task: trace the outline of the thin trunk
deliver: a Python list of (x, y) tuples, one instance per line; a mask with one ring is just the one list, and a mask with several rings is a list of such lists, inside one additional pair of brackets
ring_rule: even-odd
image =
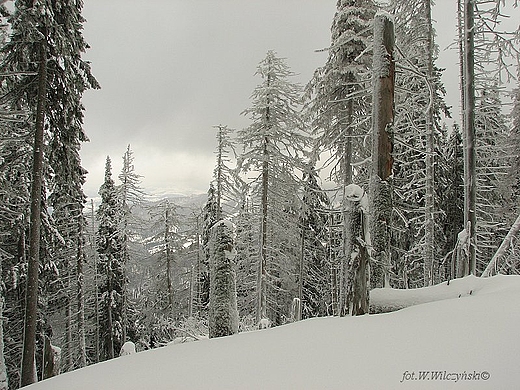
[(94, 255), (93, 264), (94, 262), (94, 290), (95, 300), (94, 304), (95, 312), (95, 341), (94, 350), (95, 354), (94, 358), (94, 362), (97, 363), (99, 362), (100, 352), (100, 324), (99, 303), (98, 272), (97, 268), (98, 260), (97, 252), (94, 247), (95, 240), (96, 236), (95, 224), (94, 203), (93, 199), (91, 199), (91, 204), (92, 238), (91, 237), (92, 252)]
[(434, 194), (435, 178), (434, 169), (435, 159), (434, 136), (433, 111), (435, 88), (433, 76), (433, 34), (431, 10), (431, 0), (425, 0), (425, 9), (427, 28), (427, 80), (429, 88), (429, 100), (426, 113), (426, 185), (425, 208), (425, 223), (424, 272), (424, 286), (429, 286), (433, 284), (433, 275), (435, 256), (435, 213)]
[(113, 297), (112, 284), (112, 261), (111, 254), (109, 254), (108, 259), (108, 272), (107, 279), (108, 277), (107, 286), (108, 296), (107, 309), (107, 313), (108, 343), (108, 358), (113, 359), (115, 355), (114, 352), (114, 333), (113, 324), (112, 301)]
[(188, 310), (188, 318), (194, 317), (193, 316), (193, 306), (195, 293), (194, 295), (195, 274), (195, 268), (193, 264), (190, 271), (190, 280), (189, 289), (190, 295), (189, 293)]
[(46, 44), (43, 40), (40, 45), (37, 104), (32, 173), (31, 202), (30, 246), (27, 277), (25, 319), (24, 330), (21, 375), (21, 387), (37, 382), (35, 366), (36, 334), (38, 290), (38, 275), (40, 251), (41, 216), (42, 188), (43, 175), (44, 127), (46, 105), (47, 59)]
[(349, 268), (347, 264), (350, 258), (350, 247), (348, 243), (350, 233), (348, 223), (348, 202), (346, 201), (345, 190), (348, 185), (352, 183), (352, 148), (351, 127), (353, 111), (353, 103), (351, 99), (347, 103), (347, 118), (346, 129), (344, 134), (343, 167), (343, 171), (344, 175), (343, 180), (342, 220), (342, 260), (340, 264), (339, 306), (338, 309), (338, 314), (342, 316), (346, 315), (348, 311), (347, 304), (348, 277), (347, 276)]
[(395, 64), (393, 58), (394, 36), (394, 29), (393, 22), (387, 13), (377, 13), (374, 22), (374, 47), (373, 60), (374, 64), (373, 85), (373, 98), (372, 119), (373, 133), (372, 156), (372, 170), (370, 184), (370, 202), (372, 249), (375, 266), (379, 269), (371, 280), (375, 280), (374, 287), (389, 286), (390, 251), (389, 246), (389, 238), (392, 206), (390, 181), (392, 173), (393, 161), (392, 153), (393, 147), (393, 136), (389, 127), (393, 124), (394, 108)]
[(165, 214), (165, 232), (166, 254), (166, 271), (167, 281), (168, 297), (168, 301), (169, 309), (170, 313), (173, 313), (173, 290), (172, 286), (171, 263), (171, 254), (170, 243), (169, 220), (169, 209), (167, 204)]
[(464, 121), (465, 127), (464, 131), (466, 143), (465, 152), (465, 174), (464, 215), (465, 227), (469, 241), (469, 254), (467, 259), (469, 274), (476, 275), (476, 165), (475, 134), (475, 90), (474, 49), (474, 18), (475, 0), (465, 0), (465, 12), (464, 25), (465, 37), (464, 60), (464, 109), (465, 119)]
[(333, 248), (332, 250), (333, 242), (333, 235), (332, 231), (333, 225), (333, 217), (331, 212), (329, 215), (329, 235), (328, 239), (329, 249), (330, 278), (331, 297), (332, 315), (334, 316), (338, 315), (338, 303), (337, 280), (337, 275), (336, 260), (333, 255)]
[(122, 201), (123, 219), (123, 236), (122, 271), (121, 301), (121, 322), (122, 332), (121, 339), (122, 339), (121, 346), (126, 342), (127, 334), (127, 297), (126, 290), (127, 284), (126, 269), (128, 262), (129, 255), (128, 252), (128, 223), (127, 202), (128, 180), (127, 176), (128, 166), (128, 152), (124, 155), (125, 172), (123, 186), (123, 197)]
[[(263, 152), (262, 175), (262, 216), (261, 229), (260, 256), (257, 285), (257, 310), (256, 317), (257, 323), (260, 327), (260, 321), (267, 318), (267, 238), (268, 216), (268, 197), (269, 175), (269, 133), (264, 136)], [(270, 98), (268, 94), (266, 104), (266, 110), (265, 119), (266, 133), (270, 130), (271, 123), (270, 112)], [(268, 73), (267, 80), (267, 86), (269, 89), (271, 82), (271, 77)]]
[(305, 226), (302, 226), (301, 235), (301, 251), (299, 269), (299, 277), (298, 290), (299, 306), (297, 307), (298, 313), (295, 313), (299, 321), (302, 319), (303, 295), (303, 281), (304, 277), (305, 259)]
[(217, 200), (216, 221), (221, 221), (221, 207), (222, 185), (222, 164), (223, 142), (223, 137), (222, 130), (223, 132), (222, 126), (218, 126), (218, 142), (217, 165), (217, 190), (216, 188), (217, 194)]
[(264, 145), (264, 158), (262, 170), (262, 213), (260, 253), (261, 254), (260, 259), (257, 286), (257, 322), (259, 325), (261, 320), (267, 318), (267, 272), (266, 268), (267, 264), (267, 217), (268, 207), (267, 203), (268, 193), (269, 165), (268, 142), (268, 138), (265, 136)]
[(67, 292), (66, 321), (65, 325), (66, 333), (66, 353), (64, 365), (65, 370), (69, 371), (73, 370), (73, 366), (74, 362), (73, 355), (75, 350), (74, 346), (73, 337), (73, 331), (72, 318), (73, 314), (72, 305), (72, 278), (73, 276), (71, 270), (73, 264), (67, 263), (67, 270), (69, 270), (67, 273)]
[[(4, 298), (0, 294), (0, 390), (8, 390), (9, 387), (8, 384), (7, 370), (5, 362), (4, 347), (3, 323), (4, 319), (3, 316)], [(0, 265), (0, 275), (1, 273), (1, 263)]]
[(201, 276), (201, 252), (200, 237), (199, 216), (197, 216), (196, 221), (197, 252), (196, 259), (196, 287), (195, 285), (196, 291), (195, 295), (196, 297), (196, 308), (197, 314), (200, 314), (201, 308), (201, 300), (202, 302), (200, 280)]
[(87, 365), (86, 347), (85, 324), (84, 295), (83, 263), (83, 256), (82, 231), (83, 223), (80, 214), (77, 259), (77, 270), (76, 274), (77, 280), (77, 317), (78, 325), (79, 353), (79, 367), (81, 368)]

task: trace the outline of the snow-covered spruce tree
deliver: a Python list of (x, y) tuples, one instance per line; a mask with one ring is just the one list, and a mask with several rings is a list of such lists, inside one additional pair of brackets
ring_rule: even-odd
[(476, 176), (477, 180), (476, 195), (477, 218), (476, 235), (477, 242), (476, 265), (477, 272), (483, 272), (509, 228), (506, 223), (510, 214), (509, 206), (504, 203), (507, 192), (507, 185), (504, 180), (508, 173), (510, 161), (508, 151), (508, 128), (506, 120), (501, 111), (502, 107), (500, 99), (500, 93), (495, 87), (488, 90), (482, 90), (476, 97), (477, 103), (475, 115), (476, 153)]
[(267, 271), (269, 283), (267, 287), (267, 294), (270, 311), (269, 319), (272, 326), (285, 323), (290, 315), (294, 298), (299, 296), (299, 277), (301, 260), (302, 256), (301, 239), (300, 211), (302, 206), (299, 196), (301, 189), (301, 183), (295, 181), (289, 173), (291, 169), (290, 167), (282, 168), (279, 172), (272, 171), (270, 190), (272, 194), (269, 202), (272, 212), (272, 223), (268, 224), (267, 240), (272, 258), (267, 265)]
[[(22, 45), (10, 47), (8, 52), (4, 46), (5, 53), (9, 53), (4, 61), (7, 71), (37, 71), (37, 78), (28, 83), (33, 86), (30, 90), (19, 85), (13, 87), (20, 95), (18, 101), (23, 99), (22, 104), (31, 110), (35, 130), (34, 134), (33, 155), (32, 161), (30, 226), (26, 294), (21, 378), (20, 382), (22, 386), (37, 382), (37, 373), (35, 369), (37, 310), (41, 228), (41, 210), (44, 168), (44, 133), (47, 92), (48, 33), (45, 27), (54, 23), (51, 18), (45, 16), (46, 12), (33, 4), (18, 2), (12, 25), (13, 31), (11, 43), (21, 41)], [(29, 25), (31, 19), (35, 21)], [(30, 42), (29, 46), (24, 42)]]
[(97, 211), (98, 223), (97, 249), (99, 257), (99, 271), (102, 278), (99, 289), (100, 297), (100, 320), (102, 352), (102, 360), (112, 359), (117, 355), (122, 345), (122, 293), (124, 272), (121, 255), (123, 244), (119, 229), (120, 223), (121, 209), (111, 171), (111, 160), (107, 156), (105, 171), (105, 179), (103, 184), (100, 188), (101, 203)]
[(120, 217), (121, 226), (119, 228), (122, 240), (122, 254), (121, 252), (123, 275), (122, 302), (122, 340), (123, 344), (130, 339), (135, 339), (135, 327), (132, 320), (133, 305), (129, 298), (127, 273), (131, 266), (131, 261), (137, 258), (137, 252), (131, 238), (139, 228), (143, 221), (139, 221), (133, 213), (133, 208), (142, 204), (144, 197), (144, 192), (140, 186), (140, 178), (142, 177), (135, 172), (133, 152), (128, 144), (125, 154), (123, 156), (123, 165), (119, 177), (120, 183), (117, 187), (117, 191), (121, 208), (122, 215)]
[(259, 237), (259, 224), (258, 213), (255, 209), (252, 200), (244, 193), (243, 198), (240, 203), (238, 215), (234, 218), (236, 226), (236, 241), (235, 245), (237, 253), (236, 260), (237, 288), (237, 304), (241, 320), (251, 322), (251, 318), (256, 312), (255, 297), (259, 252), (259, 247), (258, 243)]
[[(266, 56), (259, 64), (256, 74), (262, 78), (262, 83), (255, 88), (252, 95), (252, 106), (243, 112), (250, 117), (252, 124), (238, 133), (239, 142), (244, 146), (244, 150), (238, 160), (238, 166), (241, 172), (257, 175), (251, 187), (252, 193), (260, 199), (260, 234), (259, 247), (260, 257), (258, 267), (256, 319), (257, 323), (280, 311), (275, 300), (267, 296), (268, 285), (275, 281), (269, 278), (268, 269), (279, 257), (274, 252), (273, 243), (268, 240), (278, 222), (276, 217), (283, 210), (277, 210), (274, 201), (291, 193), (289, 192), (273, 192), (273, 182), (286, 189), (293, 188), (296, 181), (294, 174), (296, 169), (302, 169), (302, 153), (306, 140), (302, 132), (301, 118), (298, 109), (301, 88), (288, 80), (293, 74), (284, 60), (276, 56), (275, 51), (268, 51)], [(268, 313), (268, 304), (271, 308)]]
[(327, 308), (331, 303), (330, 278), (329, 266), (327, 260), (327, 249), (323, 244), (327, 239), (328, 211), (331, 207), (330, 202), (326, 194), (319, 185), (319, 177), (314, 167), (308, 166), (304, 172), (303, 181), (304, 190), (300, 215), (302, 248), (298, 282), (299, 292), (298, 296), (301, 304), (302, 318), (309, 318), (327, 315)]
[(217, 221), (217, 216), (221, 214), (221, 210), (218, 206), (214, 184), (210, 184), (207, 200), (202, 212), (201, 240), (203, 255), (198, 277), (197, 277), (200, 294), (199, 304), (203, 313), (207, 312), (209, 301), (209, 288), (210, 284), (209, 275), (209, 263), (210, 251), (209, 247), (210, 237), (210, 229)]
[(438, 154), (443, 137), (441, 125), (442, 114), (449, 115), (443, 99), (444, 89), (441, 83), (441, 70), (435, 67), (438, 49), (434, 41), (435, 33), (432, 26), (430, 0), (418, 1), (394, 1), (387, 7), (395, 17), (396, 53), (396, 71), (395, 114), (393, 130), (395, 142), (394, 150), (393, 205), (392, 251), (396, 260), (392, 267), (391, 280), (395, 285), (415, 287), (431, 284), (437, 280), (438, 259), (442, 254), (439, 248), (444, 247), (444, 236), (438, 233), (442, 228), (438, 222), (439, 209), (435, 167), (439, 167), (442, 160)]
[(463, 181), (464, 173), (463, 146), (462, 136), (459, 126), (454, 125), (449, 135), (446, 136), (442, 145), (442, 153), (438, 153), (442, 156), (443, 163), (439, 165), (436, 171), (436, 180), (439, 197), (439, 208), (443, 213), (441, 217), (443, 227), (442, 231), (446, 241), (444, 248), (442, 261), (443, 265), (439, 270), (439, 277), (444, 280), (448, 279), (452, 279), (456, 277), (456, 273), (453, 267), (454, 252), (457, 244), (458, 233), (463, 229), (464, 223), (464, 185)]
[[(213, 181), (216, 193), (217, 213), (217, 221), (226, 216), (220, 214), (229, 214), (234, 212), (234, 210), (229, 210), (229, 207), (239, 203), (241, 183), (240, 178), (236, 175), (236, 171), (231, 166), (231, 152), (236, 158), (235, 147), (235, 143), (232, 137), (234, 130), (225, 125), (213, 126), (217, 129), (216, 140), (217, 138), (216, 162), (213, 174)], [(227, 206), (227, 212), (223, 209)]]
[(217, 222), (211, 229), (210, 252), (210, 289), (209, 312), (209, 338), (228, 336), (238, 332), (238, 312), (237, 307), (236, 284), (235, 262), (236, 252), (234, 240), (234, 225), (229, 221), (223, 220)]
[(176, 205), (166, 198), (154, 204), (150, 212), (152, 224), (151, 228), (153, 233), (152, 239), (156, 249), (152, 249), (157, 258), (157, 267), (151, 271), (155, 280), (155, 286), (152, 286), (153, 290), (148, 292), (155, 297), (147, 299), (153, 299), (153, 305), (156, 313), (168, 317), (173, 318), (177, 316), (177, 308), (175, 305), (174, 266), (174, 258), (178, 256), (179, 244), (179, 217)]
[[(71, 3), (64, 1), (17, 1), (15, 5), (16, 9), (10, 20), (12, 27), (12, 37), (4, 49), (6, 56), (2, 67), (4, 71), (17, 72), (17, 76), (9, 79), (13, 107), (29, 109), (33, 116), (32, 123), (36, 126), (33, 163), (33, 215), (40, 215), (40, 200), (35, 199), (42, 196), (41, 180), (52, 170), (44, 172), (43, 167), (48, 162), (53, 170), (61, 167), (62, 161), (58, 167), (54, 162), (53, 153), (59, 153), (60, 147), (68, 148), (71, 154), (72, 165), (78, 164), (77, 154), (80, 142), (86, 140), (82, 130), (82, 107), (80, 103), (81, 95), (87, 89), (98, 85), (90, 73), (89, 65), (81, 59), (81, 54), (85, 51), (86, 45), (81, 34), (81, 3)], [(35, 327), (34, 302), (37, 298), (38, 270), (39, 253), (38, 248), (40, 222), (36, 218), (32, 224), (31, 242), (30, 247), (27, 310), (27, 324), (29, 328), (25, 333), (26, 339), (21, 383), (26, 384), (34, 382), (34, 365), (32, 361)], [(52, 177), (61, 177), (59, 168)], [(43, 141), (45, 135), (49, 136), (48, 143)], [(44, 131), (44, 126), (48, 128), (48, 132)]]
[[(318, 151), (331, 151), (333, 158), (328, 162), (334, 164), (331, 171), (334, 178), (340, 185), (342, 193), (346, 186), (354, 181), (366, 183), (369, 171), (366, 165), (370, 152), (366, 140), (370, 130), (370, 79), (371, 57), (369, 51), (372, 38), (372, 21), (376, 8), (373, 0), (337, 0), (337, 10), (331, 28), (331, 45), (328, 50), (329, 56), (325, 65), (317, 70), (307, 87), (306, 96), (308, 100), (308, 114), (312, 120), (312, 124), (318, 139)], [(339, 307), (344, 307), (346, 293), (345, 262), (350, 255), (344, 251), (347, 247), (343, 241), (339, 267), (340, 271), (339, 298), (341, 302)], [(346, 220), (347, 201), (342, 203), (342, 219)], [(346, 223), (342, 223), (342, 236), (347, 237)]]
[(336, 13), (331, 26), (331, 45), (328, 49), (329, 55), (327, 61), (323, 67), (317, 69), (313, 77), (306, 87), (307, 113), (310, 117), (318, 139), (319, 149), (332, 151), (335, 157), (333, 176), (339, 183), (351, 184), (354, 174), (352, 164), (360, 162), (370, 154), (365, 142), (370, 129), (370, 75), (371, 59), (368, 49), (371, 45), (372, 35), (372, 21), (376, 8), (373, 0), (338, 0)]
[[(9, 95), (4, 82), (2, 86), (1, 94), (4, 98), (0, 100), (0, 131), (2, 135), (0, 143), (0, 202), (2, 206), (0, 212), (0, 274), (3, 282), (0, 291), (1, 318), (0, 329), (0, 389), (7, 390), (10, 382), (12, 387), (17, 387), (19, 380), (19, 363), (21, 359), (21, 335), (20, 330), (23, 326), (22, 314), (23, 310), (19, 297), (23, 295), (23, 283), (25, 279), (26, 261), (25, 256), (19, 256), (25, 249), (25, 235), (29, 212), (29, 190), (27, 185), (30, 181), (30, 143), (27, 142), (30, 132), (27, 114), (21, 110), (14, 110), (9, 101), (5, 97)], [(0, 24), (0, 42), (3, 47), (7, 38), (7, 24)], [(0, 11), (3, 15), (8, 14), (4, 7), (0, 5)], [(2, 60), (5, 53), (0, 53)]]
[(511, 166), (508, 173), (508, 183), (510, 183), (508, 201), (514, 215), (520, 215), (520, 84), (513, 92), (513, 108), (511, 113), (512, 125), (509, 136), (510, 144), (510, 150)]

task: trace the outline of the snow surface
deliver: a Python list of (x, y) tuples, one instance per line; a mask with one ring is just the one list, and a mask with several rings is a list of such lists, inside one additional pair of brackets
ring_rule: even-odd
[[(421, 302), (426, 295), (440, 300), (415, 306), (391, 313), (341, 318), (317, 318), (279, 327), (221, 338), (165, 347), (122, 357), (58, 376), (28, 387), (32, 390), (85, 390), (100, 389), (123, 390), (159, 389), (422, 389), (520, 389), (520, 372), (518, 358), (520, 347), (520, 276), (499, 276), (489, 278), (469, 277), (429, 288), (403, 291)], [(428, 372), (428, 379), (419, 380), (419, 372)], [(398, 294), (390, 289), (386, 289), (380, 293)], [(431, 371), (439, 372), (436, 380), (431, 377)]]

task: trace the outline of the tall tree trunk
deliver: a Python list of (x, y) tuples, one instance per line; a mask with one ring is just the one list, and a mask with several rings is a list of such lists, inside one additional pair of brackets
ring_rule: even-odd
[[(256, 320), (259, 327), (262, 319), (267, 319), (267, 239), (268, 217), (268, 198), (269, 176), (269, 133), (264, 136), (263, 151), (262, 176), (262, 200), (261, 198), (262, 208), (261, 237), (260, 244), (260, 254), (257, 287), (257, 307)], [(270, 129), (271, 124), (270, 111), (270, 97), (268, 93), (266, 101), (265, 124), (267, 127), (266, 131)], [(267, 87), (270, 87), (272, 75), (268, 74), (267, 79)]]
[(433, 77), (433, 32), (431, 10), (431, 0), (424, 0), (427, 28), (427, 72), (426, 76), (429, 89), (429, 100), (426, 112), (426, 185), (425, 208), (425, 235), (424, 258), (424, 286), (429, 286), (433, 284), (433, 276), (435, 257), (435, 194), (434, 190), (435, 182), (434, 166), (435, 162), (434, 134), (433, 113), (433, 109), (435, 94), (435, 87)]
[(77, 320), (78, 324), (79, 358), (79, 368), (86, 367), (87, 363), (86, 345), (85, 326), (84, 294), (83, 262), (84, 258), (83, 245), (82, 239), (83, 235), (83, 226), (82, 215), (79, 215), (79, 231), (77, 254), (76, 280), (77, 282)]
[(329, 215), (329, 235), (328, 239), (329, 249), (328, 253), (329, 257), (330, 271), (330, 281), (331, 297), (332, 315), (335, 316), (339, 315), (339, 310), (338, 312), (339, 304), (338, 293), (337, 272), (336, 259), (333, 254), (333, 235), (332, 231), (333, 227), (333, 216), (331, 212)]
[(108, 294), (107, 311), (108, 345), (108, 358), (113, 359), (115, 355), (114, 350), (114, 337), (113, 320), (112, 301), (113, 297), (112, 268), (112, 261), (111, 254), (109, 254), (108, 259), (108, 270), (107, 290)]
[(392, 174), (393, 158), (391, 154), (393, 150), (393, 138), (390, 128), (393, 122), (394, 108), (395, 64), (393, 58), (394, 36), (394, 29), (392, 16), (384, 12), (378, 12), (374, 18), (373, 89), (373, 98), (372, 119), (373, 133), (372, 156), (372, 170), (370, 184), (370, 204), (372, 248), (376, 271), (375, 276), (370, 278), (375, 282), (373, 287), (389, 286), (390, 251), (389, 246), (389, 233), (392, 207), (390, 178)]
[(261, 234), (259, 268), (257, 286), (257, 324), (260, 324), (260, 320), (267, 318), (267, 255), (267, 232), (268, 194), (269, 168), (268, 139), (266, 136), (264, 143), (264, 158), (262, 170), (262, 211)]
[(465, 0), (464, 15), (464, 28), (465, 36), (464, 59), (464, 121), (465, 149), (464, 200), (464, 223), (469, 242), (469, 251), (467, 260), (469, 273), (475, 275), (476, 271), (476, 161), (475, 138), (475, 86), (474, 53), (474, 24), (475, 0)]
[(223, 128), (220, 124), (218, 127), (218, 141), (217, 164), (217, 182), (216, 195), (217, 199), (216, 200), (217, 204), (216, 217), (216, 221), (220, 221), (222, 217), (221, 214), (221, 208), (222, 186), (222, 175), (223, 153), (223, 136), (222, 132)]
[[(8, 383), (7, 370), (5, 362), (4, 350), (3, 317), (4, 297), (0, 294), (0, 390), (8, 390)], [(1, 263), (0, 265), (0, 275), (1, 273)]]
[(38, 89), (36, 119), (34, 142), (31, 193), (31, 212), (29, 261), (28, 262), (25, 316), (21, 376), (21, 387), (37, 382), (37, 376), (35, 367), (36, 335), (38, 288), (38, 279), (40, 248), (41, 222), (41, 213), (43, 170), (44, 136), (44, 126), (46, 105), (47, 59), (46, 41), (41, 41), (40, 46), (40, 52), (38, 78)]
[(95, 303), (94, 301), (95, 317), (95, 329), (94, 362), (97, 363), (99, 362), (100, 352), (100, 320), (99, 307), (98, 268), (97, 270), (98, 259), (97, 252), (94, 246), (96, 239), (95, 221), (94, 206), (94, 201), (95, 200), (91, 199), (91, 216), (92, 226), (91, 249), (94, 256), (93, 262), (94, 264), (94, 295)]
[(64, 365), (64, 369), (67, 371), (72, 371), (74, 368), (74, 354), (75, 350), (73, 333), (72, 316), (73, 318), (72, 301), (73, 301), (72, 297), (73, 293), (72, 286), (72, 281), (73, 275), (71, 262), (67, 261), (67, 274), (66, 272), (67, 280), (67, 294), (66, 298), (67, 302), (66, 307), (65, 332), (65, 339), (66, 337), (65, 346), (66, 350)]
[(348, 314), (347, 302), (348, 278), (348, 264), (350, 257), (350, 245), (347, 243), (351, 234), (348, 219), (348, 215), (350, 206), (345, 193), (347, 186), (352, 183), (352, 146), (351, 129), (353, 109), (353, 104), (351, 98), (347, 103), (347, 121), (344, 136), (343, 149), (343, 189), (342, 212), (342, 260), (340, 264), (340, 275), (339, 298), (339, 303), (338, 312), (341, 317)]

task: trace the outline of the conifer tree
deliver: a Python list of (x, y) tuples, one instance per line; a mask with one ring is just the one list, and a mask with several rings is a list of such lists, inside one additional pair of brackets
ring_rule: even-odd
[[(42, 185), (48, 173), (52, 172), (50, 187), (54, 192), (54, 180), (60, 190), (69, 185), (76, 188), (70, 192), (78, 218), (82, 207), (81, 177), (84, 173), (79, 162), (79, 144), (87, 139), (82, 129), (83, 109), (80, 101), (83, 93), (86, 89), (99, 86), (92, 76), (89, 64), (80, 58), (87, 46), (82, 36), (81, 26), (84, 21), (81, 15), (82, 4), (63, 1), (32, 1), (18, 0), (15, 5), (16, 9), (10, 20), (12, 27), (12, 37), (4, 48), (6, 55), (2, 67), (4, 71), (15, 72), (16, 76), (9, 78), (10, 98), (14, 109), (26, 108), (32, 115), (31, 121), (36, 129), (35, 134), (32, 183), (32, 214), (28, 281), (26, 313), (26, 325), (21, 384), (30, 384), (36, 379), (33, 365), (36, 311), (36, 302), (38, 295), (38, 263), (40, 259), (40, 235), (38, 230), (42, 223), (39, 219), (42, 200), (46, 198)], [(81, 239), (79, 231), (75, 239), (79, 247)], [(63, 194), (57, 194), (56, 199), (62, 199)], [(48, 164), (51, 169), (43, 169)]]
[[(317, 136), (318, 149), (332, 151), (333, 157), (332, 175), (335, 181), (341, 185), (341, 199), (345, 198), (345, 187), (354, 182), (367, 182), (368, 171), (366, 163), (370, 154), (366, 140), (370, 131), (371, 76), (369, 70), (371, 66), (370, 50), (372, 34), (372, 21), (376, 8), (375, 3), (371, 0), (337, 0), (337, 9), (331, 28), (331, 45), (328, 50), (329, 54), (326, 64), (317, 70), (313, 78), (307, 87), (308, 110)], [(347, 229), (347, 201), (342, 201), (341, 248), (340, 264), (336, 266), (340, 271), (339, 296), (344, 301), (347, 288), (344, 277), (344, 265), (350, 255), (347, 251), (346, 237), (349, 233)]]
[(302, 308), (302, 318), (309, 318), (327, 315), (327, 308), (331, 303), (331, 296), (326, 248), (322, 243), (327, 241), (327, 227), (328, 211), (331, 207), (330, 202), (326, 194), (320, 187), (318, 174), (313, 167), (309, 167), (304, 174), (303, 180), (304, 190), (302, 202), (302, 209), (300, 218), (301, 222), (302, 255), (300, 266), (299, 287), (302, 291), (297, 295), (300, 299)]
[[(478, 226), (486, 216), (478, 216), (479, 203), (487, 189), (478, 184), (483, 180), (478, 178), (479, 164), (479, 148), (481, 153), (486, 141), (478, 139), (479, 104), (481, 109), (487, 105), (480, 102), (491, 97), (501, 101), (499, 90), (504, 76), (510, 79), (515, 76), (508, 65), (511, 60), (515, 61), (520, 53), (515, 41), (516, 32), (503, 32), (499, 28), (501, 21), (506, 16), (503, 12), (504, 2), (497, 0), (492, 1), (478, 0), (467, 0), (458, 2), (459, 39), (464, 38), (464, 45), (460, 45), (462, 68), (460, 84), (462, 89), (463, 117), (465, 156), (465, 216), (464, 233), (469, 243), (468, 255), (465, 260), (467, 273), (476, 274), (481, 266), (485, 266), (487, 262), (482, 263), (482, 259), (477, 260), (477, 256), (485, 252), (477, 248), (479, 231)], [(492, 143), (489, 149), (493, 149)]]
[[(258, 267), (256, 323), (269, 317), (268, 308), (267, 285), (275, 280), (268, 280), (268, 263), (275, 261), (269, 236), (273, 232), (276, 209), (272, 202), (277, 198), (277, 193), (273, 191), (273, 182), (285, 186), (286, 190), (294, 183), (293, 170), (302, 168), (302, 153), (306, 139), (302, 133), (301, 119), (297, 109), (299, 100), (300, 87), (288, 80), (293, 74), (283, 59), (277, 57), (275, 51), (268, 51), (266, 56), (259, 64), (256, 74), (262, 78), (262, 83), (255, 88), (252, 95), (252, 106), (243, 112), (251, 118), (252, 124), (247, 128), (240, 131), (238, 135), (239, 141), (244, 147), (244, 152), (239, 157), (238, 166), (243, 173), (253, 172), (259, 174), (251, 191), (260, 199), (260, 213), (261, 217), (259, 250), (260, 256)], [(274, 311), (278, 311), (276, 298), (271, 306)], [(278, 192), (278, 197), (290, 194), (290, 190), (286, 193)]]
[(444, 88), (441, 82), (441, 70), (435, 66), (438, 49), (434, 39), (435, 33), (432, 25), (430, 0), (424, 0), (419, 2), (413, 1), (392, 1), (388, 9), (395, 15), (396, 55), (396, 75), (395, 116), (393, 127), (395, 142), (393, 153), (394, 159), (393, 192), (392, 249), (396, 260), (391, 273), (392, 282), (404, 286), (413, 287), (433, 284), (436, 280), (438, 265), (437, 259), (442, 256), (439, 248), (444, 247), (444, 236), (437, 233), (442, 229), (436, 216), (440, 215), (436, 180), (438, 176), (434, 168), (439, 167), (442, 160), (438, 152), (443, 139), (441, 124), (442, 115), (450, 116), (443, 99)]
[(111, 160), (107, 156), (105, 171), (105, 179), (103, 184), (100, 188), (101, 203), (97, 212), (98, 218), (98, 225), (97, 248), (99, 259), (100, 270), (103, 280), (100, 286), (101, 327), (103, 356), (104, 360), (111, 359), (117, 355), (122, 345), (122, 292), (124, 275), (121, 254), (123, 245), (119, 229), (120, 223), (121, 209), (111, 171)]
[(142, 177), (135, 172), (133, 152), (128, 144), (125, 154), (123, 156), (123, 164), (121, 172), (119, 175), (120, 185), (116, 187), (121, 206), (120, 227), (119, 226), (122, 242), (122, 252), (121, 252), (123, 276), (122, 299), (122, 340), (123, 344), (127, 341), (128, 333), (135, 335), (135, 330), (129, 318), (133, 309), (129, 297), (127, 285), (128, 279), (127, 274), (127, 270), (130, 266), (130, 259), (135, 256), (130, 238), (134, 232), (138, 229), (137, 224), (140, 223), (136, 219), (133, 213), (133, 208), (142, 204), (144, 193), (140, 186), (140, 178)]
[(520, 85), (513, 92), (513, 108), (511, 113), (512, 121), (512, 128), (509, 136), (510, 142), (510, 150), (511, 166), (508, 173), (508, 181), (511, 185), (509, 195), (508, 197), (509, 203), (513, 209), (513, 215), (520, 215)]
[(221, 211), (217, 202), (215, 188), (212, 183), (210, 186), (207, 200), (202, 212), (202, 231), (201, 238), (203, 257), (200, 272), (198, 276), (198, 280), (200, 291), (200, 301), (199, 303), (203, 311), (207, 311), (209, 302), (210, 282), (209, 275), (210, 239), (212, 226), (217, 222), (217, 218)]

